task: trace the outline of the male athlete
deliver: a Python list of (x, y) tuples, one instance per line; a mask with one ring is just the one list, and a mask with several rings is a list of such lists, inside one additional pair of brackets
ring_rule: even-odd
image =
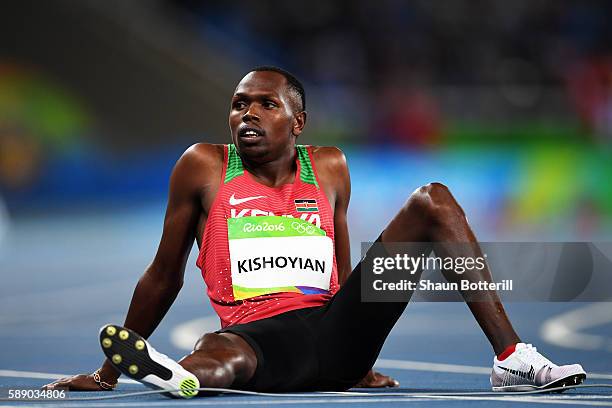
[[(155, 258), (137, 284), (123, 327), (108, 325), (100, 331), (100, 341), (107, 359), (96, 373), (60, 379), (46, 387), (67, 387), (73, 390), (113, 389), (121, 372), (154, 388), (175, 390), (171, 395), (189, 397), (198, 393), (192, 388), (211, 387), (266, 391), (345, 390), (354, 386), (380, 387), (398, 385), (394, 380), (371, 370), (386, 338), (408, 303), (369, 303), (361, 301), (361, 262), (351, 273), (347, 214), (350, 192), (349, 172), (343, 153), (337, 148), (296, 145), (296, 140), (306, 125), (305, 92), (299, 81), (287, 72), (272, 66), (253, 69), (240, 81), (232, 98), (229, 117), (232, 145), (197, 144), (189, 148), (178, 161), (172, 173), (163, 233)], [(557, 366), (518, 338), (495, 292), (483, 292), (480, 300), (466, 302), (495, 352), (491, 382), (494, 391), (522, 391), (582, 383), (587, 375), (580, 365)], [(447, 245), (430, 244), (439, 255), (476, 257), (481, 253), (461, 207), (444, 185), (434, 182), (415, 191), (379, 236), (377, 242), (472, 243), (461, 253)], [(182, 287), (185, 265), (195, 237), (200, 249), (197, 265), (201, 268), (211, 302), (221, 320), (222, 330), (202, 335), (193, 351), (177, 363), (156, 350), (146, 341), (163, 318)], [(472, 281), (491, 281), (490, 272), (486, 269), (466, 271), (460, 278)], [(444, 272), (446, 280), (457, 281), (459, 276), (452, 271)]]

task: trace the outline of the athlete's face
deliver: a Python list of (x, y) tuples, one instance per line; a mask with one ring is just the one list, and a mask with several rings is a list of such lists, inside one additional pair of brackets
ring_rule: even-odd
[(289, 90), (286, 80), (281, 74), (270, 71), (258, 71), (247, 74), (238, 85), (232, 99), (229, 121), (233, 141), (243, 156), (260, 161), (274, 160), (285, 154), (293, 154), (295, 139), (301, 132), (305, 123), (306, 114), (298, 109), (299, 105), (295, 99), (295, 95)]

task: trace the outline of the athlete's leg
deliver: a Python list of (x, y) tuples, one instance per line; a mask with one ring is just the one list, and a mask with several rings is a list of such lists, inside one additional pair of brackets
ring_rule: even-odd
[[(414, 192), (403, 207), (390, 223), (382, 235), (382, 242), (431, 242), (437, 255), (444, 257), (477, 257), (483, 255), (462, 209), (451, 194), (447, 187), (438, 183), (433, 183), (420, 188)], [(500, 354), (509, 346), (521, 341), (513, 328), (495, 291), (484, 291), (476, 294), (478, 301), (465, 300), (478, 323), (489, 340), (496, 354)], [(447, 280), (454, 282), (464, 279), (475, 282), (480, 281), (491, 281), (491, 274), (487, 266), (483, 270), (473, 269), (459, 275), (451, 271), (445, 271), (444, 275)], [(453, 245), (453, 243), (466, 243), (466, 245)]]
[(137, 333), (127, 328), (113, 325), (105, 325), (100, 332), (100, 342), (103, 351), (111, 365), (120, 372), (152, 388), (166, 390), (173, 396), (189, 398), (197, 394), (194, 388), (205, 387), (226, 388), (230, 387), (239, 388), (248, 382), (253, 377), (257, 367), (257, 355), (253, 348), (243, 339), (237, 335), (228, 333), (213, 333), (202, 336), (196, 344), (193, 352), (178, 362), (159, 352), (144, 338)]
[(210, 333), (202, 336), (196, 344), (192, 352), (178, 363), (196, 376), (203, 387), (227, 388), (240, 388), (252, 378), (257, 366), (257, 357), (251, 346), (240, 336), (230, 333)]
[[(412, 294), (403, 290), (405, 297), (403, 302), (363, 302), (361, 298), (363, 260), (358, 264), (344, 284), (322, 312), (323, 316), (318, 324), (321, 377), (319, 386), (325, 389), (349, 387), (357, 383), (373, 365), (386, 338), (404, 310)], [(463, 212), (446, 187), (437, 183), (422, 187), (413, 193), (379, 238), (382, 243), (402, 242), (421, 243), (410, 247), (408, 256), (420, 257), (433, 249), (437, 251), (439, 256), (473, 256), (480, 251)], [(490, 298), (483, 297), (477, 302), (467, 303), (498, 355), (508, 346), (520, 342), (510, 323), (498, 298), (494, 292), (481, 294)], [(477, 281), (491, 279), (489, 270), (463, 273), (462, 278)], [(387, 255), (393, 256), (398, 248), (387, 244), (384, 249)], [(422, 270), (406, 278), (414, 281), (419, 281)], [(474, 243), (460, 246), (440, 245), (441, 242), (450, 243)], [(379, 250), (368, 251), (366, 258), (378, 255)], [(451, 272), (446, 274), (447, 279), (456, 280), (455, 274)], [(463, 249), (466, 253), (456, 253), (458, 248)]]
[[(319, 365), (321, 374), (317, 386), (321, 389), (339, 389), (355, 385), (374, 363), (387, 336), (405, 309), (411, 294), (407, 292), (403, 302), (364, 302), (361, 298), (362, 261), (357, 266), (344, 284), (322, 311), (322, 317), (317, 321)], [(408, 256), (419, 257), (433, 249), (439, 257), (477, 257), (483, 255), (462, 210), (446, 187), (437, 182), (423, 187), (414, 192), (387, 227), (379, 239), (387, 255), (392, 256), (401, 248), (385, 243), (402, 242), (422, 243), (408, 249)], [(468, 294), (463, 294), (470, 309), (498, 355), (511, 346), (517, 345), (515, 351), (499, 360), (495, 358), (491, 383), (494, 391), (521, 391), (546, 388), (559, 385), (579, 384), (587, 375), (579, 364), (558, 366), (546, 359), (532, 346), (521, 343), (507, 317), (497, 294), (493, 290), (475, 294), (479, 301), (470, 301)], [(492, 281), (489, 269), (465, 271), (460, 278), (472, 281)], [(368, 250), (365, 259), (370, 261), (381, 253), (380, 248)], [(444, 274), (449, 281), (457, 281), (457, 274), (451, 271)], [(405, 277), (413, 281), (420, 279), (421, 270), (413, 275)], [(531, 367), (528, 372), (524, 367)]]

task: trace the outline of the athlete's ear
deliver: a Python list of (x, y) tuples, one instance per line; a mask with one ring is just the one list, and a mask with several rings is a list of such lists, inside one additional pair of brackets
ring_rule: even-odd
[(304, 128), (306, 123), (307, 116), (307, 112), (305, 111), (301, 111), (294, 116), (294, 119), (292, 131), (293, 135), (296, 136), (300, 135)]

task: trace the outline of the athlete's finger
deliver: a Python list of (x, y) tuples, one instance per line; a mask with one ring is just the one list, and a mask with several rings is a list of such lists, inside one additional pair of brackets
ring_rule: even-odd
[(57, 380), (53, 382), (42, 387), (43, 390), (52, 390), (61, 387), (65, 387), (66, 381), (62, 379), (63, 380)]
[(380, 375), (384, 377), (385, 381), (385, 386), (390, 387), (399, 387), (399, 381), (398, 381), (390, 376), (379, 374)]
[(65, 377), (56, 380), (43, 386), (42, 389), (44, 390), (49, 389), (53, 389), (54, 386), (59, 383), (67, 379)]
[(399, 381), (391, 377), (387, 377), (387, 386), (390, 387), (399, 387), (400, 385)]
[(374, 372), (374, 374), (376, 378), (375, 383), (377, 387), (397, 387), (399, 386), (399, 382), (393, 378), (389, 376), (376, 372)]

